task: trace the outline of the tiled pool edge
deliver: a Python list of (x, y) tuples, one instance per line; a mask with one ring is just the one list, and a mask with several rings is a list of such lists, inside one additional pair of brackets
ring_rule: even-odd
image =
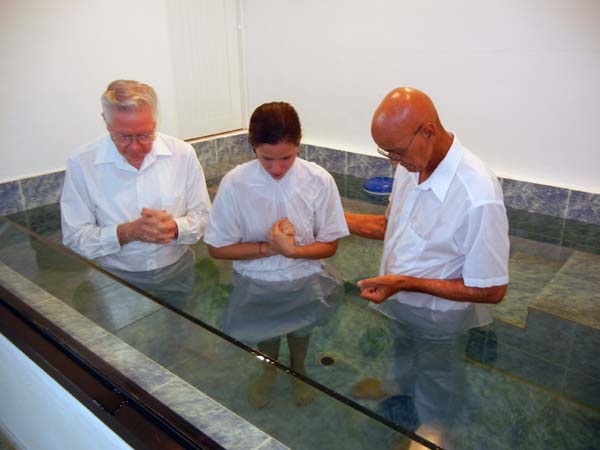
[[(289, 448), (210, 397), (206, 395), (116, 337), (106, 331), (35, 284), (0, 262), (0, 282), (5, 288), (41, 314), (48, 318), (58, 327), (138, 385), (228, 450), (245, 450), (265, 448), (276, 450), (284, 450)], [(218, 415), (218, 420), (214, 421), (210, 419), (214, 414)]]
[[(505, 178), (501, 179), (506, 206), (518, 210), (543, 214), (566, 220), (574, 220), (591, 224), (600, 225), (600, 194), (591, 193), (521, 181)], [(0, 183), (0, 216), (58, 202), (62, 188), (64, 177), (64, 170), (38, 176)], [(392, 176), (392, 170), (387, 160), (377, 156), (359, 154), (307, 144), (301, 144), (300, 157), (319, 164), (329, 171), (359, 178), (367, 178), (375, 176)], [(253, 152), (246, 139), (246, 133), (241, 133), (192, 143), (209, 182), (219, 178), (236, 165), (252, 158)]]

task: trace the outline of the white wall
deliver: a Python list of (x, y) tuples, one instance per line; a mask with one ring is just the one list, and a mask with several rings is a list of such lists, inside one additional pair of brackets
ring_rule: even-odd
[[(443, 122), (501, 176), (600, 193), (600, 150), (594, 135), (600, 113), (600, 3), (596, 0), (504, 0), (500, 2), (473, 0), (408, 0), (226, 0), (52, 0), (2, 0), (0, 19), (0, 131), (0, 182), (63, 169), (68, 153), (104, 131), (99, 114), (99, 97), (109, 80), (124, 77), (143, 80), (155, 86), (161, 103), (160, 130), (185, 138), (246, 126), (248, 112), (264, 101), (284, 99), (298, 107), (305, 131), (305, 142), (364, 153), (374, 152), (369, 133), (370, 116), (384, 94), (397, 85), (412, 85), (428, 92), (437, 104)], [(242, 52), (246, 65), (238, 65), (233, 4), (240, 1), (245, 42)], [(248, 88), (240, 91), (236, 71)], [(198, 115), (199, 132), (189, 129)], [(228, 124), (220, 120), (229, 113), (233, 119)], [(214, 116), (212, 128), (203, 125)]]
[(236, 129), (243, 127), (242, 114), (242, 106), (241, 63), (237, 28), (238, 22), (238, 0), (166, 0), (172, 58), (174, 70), (174, 81), (179, 129), (179, 136), (186, 139)]
[[(236, 0), (5, 0), (1, 0), (0, 25), (0, 60), (3, 68), (0, 74), (0, 143), (1, 149), (0, 182), (64, 169), (67, 156), (71, 151), (106, 131), (100, 115), (100, 96), (110, 81), (120, 78), (136, 79), (150, 84), (157, 90), (160, 106), (159, 129), (183, 139), (241, 127), (241, 112), (237, 40)], [(193, 84), (185, 84), (181, 81), (189, 71), (189, 67), (194, 67), (193, 76), (198, 79), (209, 74), (213, 90), (199, 90), (190, 94)], [(198, 111), (198, 103), (212, 120), (198, 120), (196, 129), (193, 111)], [(188, 41), (191, 52), (183, 54), (182, 41)], [(183, 58), (188, 62), (187, 66), (181, 63)]]
[(0, 404), (0, 421), (16, 440), (21, 448), (40, 450), (110, 450), (131, 449), (124, 441), (96, 417), (68, 392), (36, 365), (0, 333), (0, 390), (2, 397)]
[(249, 111), (264, 101), (287, 100), (298, 109), (304, 128), (305, 142), (363, 153), (374, 153), (369, 130), (372, 113), (383, 96), (395, 86), (406, 85), (418, 87), (431, 95), (447, 128), (452, 130), (500, 176), (600, 193), (600, 150), (595, 134), (600, 116), (600, 3), (596, 0), (504, 0), (499, 2), (475, 0), (418, 0), (348, 0), (344, 1), (310, 0), (241, 0), (243, 14)]
[(0, 18), (0, 60), (3, 66), (0, 88), (0, 134), (2, 142), (2, 163), (0, 167), (0, 181), (34, 175), (63, 169), (67, 155), (79, 146), (105, 131), (100, 114), (100, 95), (111, 80), (119, 78), (139, 79), (152, 85), (157, 91), (161, 105), (160, 127), (167, 132), (177, 132), (171, 65), (163, 0), (132, 1), (106, 0), (99, 2), (75, 0), (3, 0)]

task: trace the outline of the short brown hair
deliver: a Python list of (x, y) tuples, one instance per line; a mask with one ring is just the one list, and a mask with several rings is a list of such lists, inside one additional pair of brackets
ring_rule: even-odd
[(255, 109), (250, 119), (248, 141), (251, 146), (255, 147), (265, 144), (273, 145), (285, 142), (299, 145), (302, 137), (302, 132), (299, 118), (295, 109), (289, 104), (285, 102), (269, 102), (261, 105)]

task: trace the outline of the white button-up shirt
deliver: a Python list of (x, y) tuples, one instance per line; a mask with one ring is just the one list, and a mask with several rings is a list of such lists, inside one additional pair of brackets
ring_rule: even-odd
[[(236, 167), (222, 179), (210, 216), (204, 240), (208, 244), (214, 247), (222, 247), (238, 243), (268, 241), (269, 231), (275, 222), (287, 217), (295, 227), (295, 241), (297, 245), (303, 246), (316, 242), (331, 242), (349, 234), (336, 184), (332, 176), (317, 164), (296, 158), (292, 166), (281, 180), (275, 180), (265, 170), (257, 159)], [(281, 255), (274, 255), (266, 258), (234, 261), (233, 266), (238, 273), (252, 278), (270, 281), (279, 281), (303, 278), (320, 271), (323, 265), (319, 260), (291, 259)]]
[[(455, 135), (453, 143), (446, 156), (428, 179), (418, 185), (418, 173), (410, 173), (399, 165), (396, 171), (389, 209), (380, 274), (399, 274), (421, 278), (444, 279), (464, 279), (465, 286), (486, 287), (508, 284), (508, 257), (509, 253), (508, 222), (501, 188), (497, 179), (476, 156), (462, 146)], [(457, 322), (448, 329), (468, 328), (489, 323), (491, 319), (488, 305), (452, 301), (424, 293), (412, 292), (399, 292), (384, 302), (373, 307), (388, 316), (399, 319), (411, 312), (434, 325), (443, 326), (446, 318)]]
[[(61, 204), (63, 243), (86, 258), (95, 259), (104, 267), (130, 271), (144, 271), (157, 269), (174, 263), (184, 254), (189, 245), (197, 242), (204, 232), (210, 209), (210, 200), (207, 190), (203, 170), (191, 145), (172, 137), (158, 133), (149, 154), (145, 158), (139, 170), (130, 165), (118, 151), (108, 134), (83, 147), (68, 159)], [(178, 238), (167, 244), (157, 244), (134, 241), (122, 246), (118, 242), (117, 225), (138, 219), (143, 208), (165, 210), (172, 214), (178, 228)]]

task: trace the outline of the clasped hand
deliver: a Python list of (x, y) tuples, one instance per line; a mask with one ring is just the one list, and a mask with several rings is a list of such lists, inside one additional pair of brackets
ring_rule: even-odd
[(296, 246), (295, 243), (295, 229), (292, 223), (286, 217), (276, 222), (272, 227), (269, 233), (269, 252), (272, 254), (280, 254), (287, 257), (293, 257)]
[(177, 237), (178, 230), (177, 225), (170, 213), (164, 210), (156, 210), (144, 208), (141, 213), (141, 217), (135, 221), (136, 225), (138, 239), (144, 242), (162, 244), (167, 244)]

